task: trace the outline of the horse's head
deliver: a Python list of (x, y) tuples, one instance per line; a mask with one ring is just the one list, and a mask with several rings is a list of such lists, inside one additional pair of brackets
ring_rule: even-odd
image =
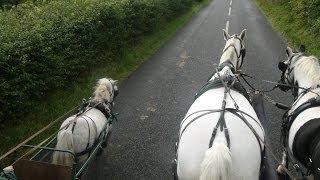
[(299, 51), (294, 51), (292, 48), (288, 47), (287, 46), (286, 52), (287, 56), (287, 60), (279, 62), (278, 67), (281, 72), (282, 70), (282, 73), (281, 78), (279, 82), (282, 84), (283, 84), (291, 85), (289, 86), (281, 85), (279, 85), (279, 88), (283, 91), (287, 91), (292, 88), (290, 86), (292, 86), (295, 84), (294, 76), (292, 72), (296, 63), (300, 58), (301, 56), (305, 55), (305, 46), (301, 45), (299, 49)]
[(240, 35), (235, 34), (231, 36), (231, 35), (227, 34), (229, 33), (225, 30), (223, 30), (223, 34), (225, 41), (226, 39), (226, 44), (223, 50), (224, 55), (228, 49), (229, 51), (229, 48), (232, 48), (235, 54), (235, 56), (231, 57), (226, 57), (226, 59), (232, 63), (232, 64), (236, 71), (237, 70), (242, 67), (243, 61), (243, 60), (246, 54), (246, 50), (244, 45), (243, 42), (246, 33), (246, 29), (244, 29), (240, 34)]
[(108, 78), (101, 78), (103, 79), (99, 79), (95, 88), (93, 95), (93, 100), (99, 102), (106, 103), (104, 102), (112, 103), (114, 99), (118, 94), (117, 80), (116, 82), (115, 80)]

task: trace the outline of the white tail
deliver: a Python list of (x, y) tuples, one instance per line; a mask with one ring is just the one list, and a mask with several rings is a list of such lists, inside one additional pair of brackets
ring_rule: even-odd
[(232, 166), (231, 154), (228, 147), (224, 144), (220, 143), (216, 144), (215, 144), (210, 148), (206, 151), (204, 159), (201, 165), (201, 169), (200, 180), (230, 180), (231, 178), (231, 164)]
[[(56, 149), (63, 150), (67, 150), (73, 152), (74, 152), (73, 147), (73, 141), (72, 126), (71, 126), (65, 130), (61, 130), (59, 134), (58, 135)], [(61, 165), (72, 166), (73, 162), (73, 156), (69, 153), (55, 151), (52, 158), (52, 163)]]

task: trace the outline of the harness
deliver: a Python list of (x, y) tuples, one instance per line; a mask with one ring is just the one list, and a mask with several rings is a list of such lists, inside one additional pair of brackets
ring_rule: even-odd
[[(75, 118), (72, 123), (72, 128), (71, 130), (73, 134), (78, 119), (81, 118), (86, 122), (88, 129), (88, 139), (85, 150), (79, 153), (74, 154), (77, 156), (82, 156), (88, 153), (90, 153), (98, 142), (96, 140), (100, 138), (95, 138), (95, 139), (94, 143), (90, 146), (91, 133), (90, 129), (90, 125), (89, 121), (91, 121), (93, 125), (95, 133), (94, 137), (96, 137), (98, 133), (97, 126), (94, 120), (90, 117), (85, 114), (84, 113), (90, 108), (95, 108), (99, 110), (105, 116), (107, 120), (110, 118), (108, 117), (114, 116), (106, 103), (96, 103), (93, 101), (89, 101), (83, 103), (81, 108), (78, 111)], [(70, 124), (69, 125), (64, 128), (67, 129), (68, 129)], [(112, 122), (113, 121), (108, 121), (108, 123), (111, 124)], [(99, 136), (101, 135), (100, 133)]]
[[(294, 68), (293, 64), (297, 63), (301, 58), (302, 57), (306, 55), (305, 53), (301, 53), (297, 55), (292, 55), (289, 60), (289, 65), (288, 65), (283, 62), (279, 62), (278, 67), (282, 72), (281, 78), (280, 81), (281, 84), (279, 84), (278, 87), (283, 91), (287, 91), (292, 88), (293, 88), (293, 94), (294, 96), (298, 96), (298, 90), (300, 89), (296, 87), (297, 83), (294, 78), (295, 77), (291, 77), (291, 74), (294, 69)], [(280, 85), (282, 84), (286, 84), (287, 83), (295, 85), (294, 86), (290, 86)], [(292, 61), (294, 57), (296, 57), (294, 61)]]
[[(116, 119), (116, 116), (110, 111), (113, 107), (114, 101), (113, 103), (114, 97), (118, 96), (118, 90), (115, 90), (115, 87), (113, 83), (109, 80), (111, 85), (112, 85), (112, 96), (111, 94), (112, 101), (108, 102), (101, 103), (89, 100), (90, 101), (84, 101), (78, 110), (76, 114), (76, 116), (72, 123), (72, 134), (74, 131), (74, 129), (77, 123), (77, 119), (81, 117), (82, 118), (84, 119), (87, 125), (88, 129), (88, 139), (87, 144), (85, 150), (79, 153), (76, 153), (76, 156), (82, 156), (89, 153), (93, 150), (95, 146), (98, 142), (97, 140), (98, 140), (101, 135), (101, 132), (98, 137), (98, 138), (94, 138), (96, 139), (90, 147), (90, 134), (91, 134), (90, 130), (90, 126), (88, 121), (90, 120), (94, 126), (95, 133), (95, 137), (97, 136), (98, 132), (96, 124), (92, 118), (84, 114), (89, 108), (94, 108), (98, 110), (105, 116), (108, 121), (107, 123), (112, 124), (113, 120), (112, 119)], [(65, 129), (69, 128), (70, 124), (65, 127)], [(109, 120), (110, 117), (114, 117), (110, 119), (112, 120)]]
[[(292, 124), (298, 115), (307, 109), (314, 107), (320, 106), (320, 98), (318, 95), (316, 98), (312, 98), (302, 104), (291, 113), (289, 115), (289, 109), (287, 110), (283, 116), (282, 129), (282, 140), (285, 145), (287, 144), (286, 139), (287, 141), (289, 131), (291, 127)], [(301, 54), (291, 56), (289, 60), (289, 65), (288, 65), (283, 62), (279, 62), (278, 66), (281, 71), (282, 71), (281, 80), (279, 80), (283, 83), (287, 83), (285, 81), (290, 84), (297, 84), (297, 83), (294, 79), (294, 77), (290, 78), (291, 74), (294, 69), (294, 68), (293, 64), (297, 63), (301, 58), (301, 57), (305, 56), (305, 53), (299, 53)], [(315, 86), (317, 87), (309, 88), (305, 89), (304, 91), (300, 93), (300, 96), (298, 93), (299, 86), (288, 86), (281, 88), (281, 84), (279, 89), (286, 91), (292, 88), (293, 88), (294, 93), (293, 94), (296, 98), (295, 97), (295, 102), (296, 102), (309, 92), (315, 89), (320, 88), (320, 85)], [(294, 57), (296, 57), (294, 61), (292, 61)], [(292, 107), (296, 104), (294, 103)]]
[(290, 131), (291, 126), (298, 115), (304, 111), (310, 108), (317, 107), (319, 107), (320, 105), (320, 96), (317, 96), (317, 97), (309, 99), (309, 100), (302, 104), (297, 108), (290, 114), (287, 113), (290, 111), (287, 111), (284, 115), (284, 120), (282, 124), (283, 131), (284, 129), (285, 131), (285, 137), (288, 137), (289, 129)]
[[(300, 128), (296, 134), (294, 139), (292, 149), (293, 155), (289, 149), (289, 141), (288, 143), (290, 129), (293, 123), (299, 114), (303, 112), (308, 109), (320, 106), (320, 97), (319, 95), (315, 97), (308, 100), (295, 109), (293, 112), (289, 113), (289, 108), (283, 116), (281, 132), (281, 141), (290, 157), (293, 161), (298, 162), (295, 157), (298, 157), (299, 161), (304, 163), (308, 175), (310, 174), (310, 170), (313, 163), (312, 160), (319, 161), (318, 159), (313, 159), (316, 157), (311, 157), (313, 152), (320, 153), (317, 149), (314, 148), (320, 140), (320, 136), (319, 129), (313, 129), (319, 127), (319, 123), (320, 119), (312, 119), (306, 123)], [(294, 69), (293, 63), (294, 64), (296, 63), (306, 54), (303, 52), (296, 55), (291, 56), (289, 60), (289, 65), (287, 65), (283, 62), (279, 62), (278, 66), (282, 73), (280, 82), (284, 84), (286, 83), (295, 84), (292, 86), (280, 85), (280, 90), (287, 91), (293, 87), (293, 94), (296, 98), (295, 97), (295, 102), (292, 107), (304, 96), (309, 92), (320, 87), (318, 84), (316, 87), (304, 89), (304, 91), (298, 94), (299, 87), (293, 76), (291, 78), (291, 74)], [(303, 176), (305, 175), (300, 169), (298, 164), (296, 163), (295, 168), (300, 170)], [(315, 134), (316, 138), (312, 141), (312, 137), (313, 139)], [(320, 172), (320, 169), (317, 169), (318, 173)], [(292, 59), (296, 56), (295, 60)], [(318, 161), (315, 163), (320, 164)], [(299, 143), (296, 142), (299, 141)]]
[[(208, 80), (207, 83), (202, 86), (198, 92), (197, 94), (196, 92), (195, 99), (196, 99), (202, 95), (202, 94), (211, 89), (214, 89), (224, 87), (224, 85), (220, 79), (216, 79), (212, 80)], [(250, 101), (250, 98), (246, 90), (239, 81), (234, 81), (231, 87), (231, 89), (232, 89), (240, 93), (249, 101)], [(230, 67), (229, 63), (228, 62), (224, 62), (218, 67), (218, 71), (221, 71), (219, 70), (224, 69), (220, 67), (226, 66)], [(230, 82), (232, 82), (231, 81), (233, 77), (229, 76), (225, 77), (226, 78), (230, 78), (226, 81)], [(232, 72), (234, 71), (233, 69)], [(222, 65), (224, 66), (221, 66)]]
[[(211, 137), (209, 143), (209, 148), (211, 148), (215, 139), (218, 129), (222, 132), (223, 131), (225, 135), (227, 143), (228, 148), (230, 149), (230, 140), (229, 133), (225, 118), (225, 113), (230, 113), (236, 116), (244, 122), (252, 132), (258, 142), (261, 154), (260, 174), (259, 179), (262, 179), (263, 171), (264, 167), (263, 163), (263, 159), (265, 156), (265, 149), (263, 145), (262, 145), (260, 141), (263, 141), (255, 130), (252, 126), (247, 120), (244, 116), (245, 115), (256, 122), (260, 127), (263, 131), (262, 127), (256, 119), (247, 113), (243, 111), (239, 110), (238, 106), (234, 100), (236, 108), (226, 108), (226, 102), (227, 94), (229, 94), (231, 98), (230, 89), (234, 89), (239, 92), (246, 92), (241, 84), (237, 80), (235, 76), (227, 75), (228, 76), (223, 76), (207, 82), (196, 95), (195, 99), (196, 98), (200, 97), (203, 93), (209, 90), (223, 87), (225, 88), (224, 92), (222, 105), (221, 109), (215, 109), (201, 110), (193, 113), (184, 118), (185, 119), (181, 122), (181, 126), (190, 116), (202, 113), (198, 115), (186, 124), (184, 128), (181, 131), (179, 141), (180, 141), (182, 136), (188, 127), (194, 122), (198, 120), (202, 117), (206, 115), (216, 113), (220, 113), (219, 119), (212, 132)], [(176, 158), (173, 162), (172, 168), (175, 179), (178, 179), (177, 174), (177, 164), (178, 154), (176, 154)], [(241, 91), (237, 90), (234, 86), (236, 82), (242, 86)], [(228, 63), (222, 64), (217, 69), (223, 69), (224, 66), (229, 66)], [(176, 146), (176, 151), (178, 148)], [(248, 93), (246, 96), (248, 97)], [(234, 72), (234, 68), (233, 69)]]

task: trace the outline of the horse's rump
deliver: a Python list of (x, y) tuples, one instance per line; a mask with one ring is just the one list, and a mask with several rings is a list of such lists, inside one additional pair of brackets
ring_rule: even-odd
[[(217, 123), (220, 115), (219, 111), (214, 113), (208, 114), (194, 121), (186, 128), (184, 133), (182, 134), (179, 142), (178, 155), (178, 165), (177, 170), (180, 178), (188, 176), (191, 177), (199, 177), (200, 169), (200, 165), (204, 157), (204, 153), (209, 149), (209, 143), (213, 129)], [(259, 143), (251, 130), (239, 117), (229, 112), (225, 112), (225, 117), (228, 130), (230, 135), (231, 152), (233, 168), (232, 173), (237, 179), (236, 174), (244, 175), (248, 179), (252, 179), (252, 173), (259, 177), (259, 170), (261, 159), (261, 155)], [(222, 100), (222, 93), (218, 93), (219, 91), (223, 92), (223, 88), (218, 89), (212, 89), (205, 92), (192, 104), (186, 116), (188, 118), (184, 120), (181, 126), (182, 131), (188, 123), (194, 118), (206, 112), (202, 112), (188, 117), (192, 113), (206, 109), (220, 109)], [(239, 106), (240, 110), (245, 112), (257, 119), (255, 112), (248, 100), (241, 94), (231, 89), (231, 94)], [(245, 115), (244, 116), (246, 119), (253, 127), (263, 139), (263, 131), (255, 121)], [(227, 98), (227, 107), (231, 107), (235, 104), (231, 98)], [(225, 134), (218, 131), (215, 140)], [(220, 96), (216, 94), (221, 94)]]

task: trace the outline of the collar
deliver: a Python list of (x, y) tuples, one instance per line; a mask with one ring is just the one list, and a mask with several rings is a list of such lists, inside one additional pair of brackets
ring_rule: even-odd
[(218, 66), (218, 71), (221, 71), (225, 66), (226, 68), (226, 66), (230, 68), (233, 74), (235, 74), (236, 73), (235, 68), (231, 61), (229, 60), (226, 61), (222, 63)]

